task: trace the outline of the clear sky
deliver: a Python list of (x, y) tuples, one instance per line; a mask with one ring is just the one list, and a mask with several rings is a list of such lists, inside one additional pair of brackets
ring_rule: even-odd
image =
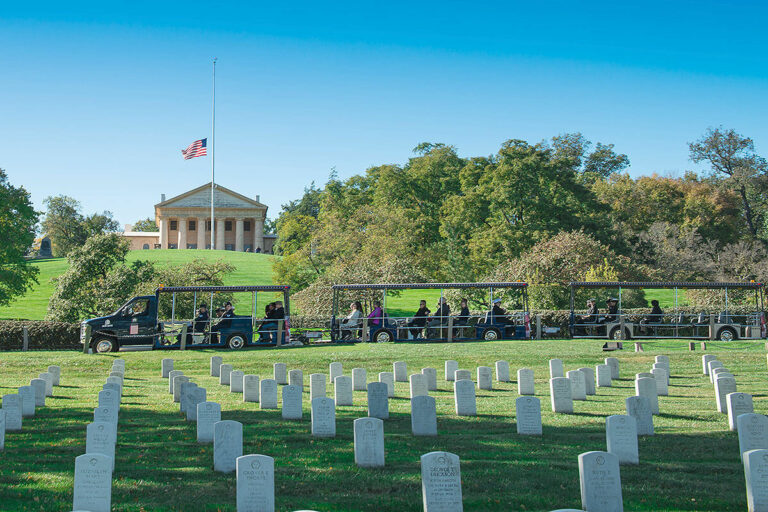
[(580, 131), (593, 142), (613, 143), (631, 158), (631, 174), (679, 173), (692, 168), (686, 145), (710, 127), (723, 124), (755, 139), (760, 154), (768, 154), (768, 54), (768, 3), (748, 1), (568, 2), (242, 2), (163, 2), (139, 0), (86, 2), (5, 2), (0, 13), (0, 163), (14, 184), (26, 186), (40, 210), (45, 196), (64, 194), (80, 199), (86, 213), (110, 209), (122, 225), (151, 215), (161, 193), (172, 196), (210, 181), (210, 159), (183, 160), (179, 151), (198, 138), (211, 136), (211, 59), (217, 56), (216, 182), (249, 196), (260, 195), (274, 218), (281, 204), (298, 197), (310, 182), (324, 183), (333, 167), (342, 178), (383, 163), (404, 163), (420, 141), (452, 143), (463, 157), (495, 153), (504, 140), (517, 138), (535, 142), (562, 132)]

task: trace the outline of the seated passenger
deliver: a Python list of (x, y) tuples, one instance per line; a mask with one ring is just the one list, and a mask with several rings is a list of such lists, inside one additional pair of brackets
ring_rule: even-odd
[(497, 298), (493, 300), (493, 307), (491, 312), (492, 314), (493, 322), (498, 323), (505, 324), (514, 325), (514, 321), (508, 315), (507, 311), (500, 306), (501, 302), (501, 298)]
[(428, 319), (428, 328), (427, 337), (432, 337), (435, 333), (436, 327), (447, 325), (450, 314), (450, 308), (443, 296), (438, 301), (437, 308), (435, 315)]
[(201, 333), (205, 331), (206, 327), (209, 322), (209, 315), (206, 304), (201, 304), (198, 309), (198, 313), (195, 319), (193, 326), (193, 332), (197, 333)]
[(276, 307), (274, 302), (268, 304), (265, 308), (265, 315), (264, 319), (262, 323), (259, 327), (257, 332), (259, 333), (260, 337), (259, 339), (262, 340), (262, 338), (267, 338), (271, 339), (272, 332), (276, 331), (277, 325), (273, 318)]
[(432, 312), (427, 307), (425, 300), (421, 300), (418, 311), (414, 315), (411, 321), (406, 324), (410, 329), (410, 333), (415, 340), (419, 337), (422, 330), (426, 325), (427, 316)]
[(381, 307), (381, 303), (378, 301), (373, 301), (373, 306), (374, 308), (368, 316), (369, 322), (369, 327), (378, 327), (383, 325), (383, 311)]
[(641, 331), (646, 334), (649, 332), (647, 327), (643, 327), (648, 324), (657, 324), (662, 323), (663, 319), (663, 312), (660, 307), (658, 300), (651, 300), (652, 308), (650, 313), (644, 318), (640, 321), (641, 326)]
[(587, 300), (587, 310), (586, 315), (578, 317), (578, 323), (597, 323), (598, 319), (598, 310), (595, 298), (591, 298)]
[(606, 300), (606, 304), (608, 309), (607, 313), (600, 323), (610, 323), (618, 321), (618, 299), (610, 297)]
[(341, 339), (350, 339), (354, 337), (353, 333), (359, 328), (362, 316), (362, 305), (358, 300), (350, 304), (351, 311), (346, 317), (341, 320)]
[[(460, 310), (459, 314), (454, 322), (454, 326), (460, 327), (468, 325), (471, 314), (468, 308), (468, 304), (467, 299), (462, 298), (460, 302)], [(454, 329), (453, 337), (459, 337), (461, 333), (461, 329)]]

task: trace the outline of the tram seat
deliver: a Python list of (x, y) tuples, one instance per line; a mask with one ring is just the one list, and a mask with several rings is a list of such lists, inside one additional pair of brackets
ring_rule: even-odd
[(700, 312), (697, 317), (693, 318), (691, 321), (692, 324), (696, 326), (701, 326), (710, 324), (709, 323), (708, 318), (708, 314), (705, 312)]
[(720, 324), (728, 324), (732, 323), (731, 321), (731, 317), (730, 313), (726, 312), (722, 312), (718, 314), (717, 323)]

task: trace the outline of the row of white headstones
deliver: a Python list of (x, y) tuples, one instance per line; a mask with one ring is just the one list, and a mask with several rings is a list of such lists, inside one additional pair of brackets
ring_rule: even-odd
[(46, 406), (46, 397), (53, 397), (54, 387), (60, 386), (61, 367), (53, 365), (48, 367), (47, 371), (39, 374), (38, 378), (32, 379), (29, 385), (19, 387), (16, 393), (2, 395), (2, 408), (0, 408), (0, 450), (4, 449), (6, 431), (12, 432), (21, 431), (24, 417), (34, 417), (36, 408)]
[(117, 431), (120, 405), (122, 400), (125, 374), (125, 360), (115, 359), (106, 382), (98, 394), (98, 404), (94, 411), (94, 421), (86, 425), (86, 453), (75, 458), (73, 505), (73, 511), (92, 512), (109, 512), (111, 508), (111, 489), (113, 473), (115, 468), (115, 455), (117, 440)]

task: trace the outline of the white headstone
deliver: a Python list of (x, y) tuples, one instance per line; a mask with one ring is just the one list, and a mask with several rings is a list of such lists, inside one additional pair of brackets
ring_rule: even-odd
[(668, 386), (669, 376), (667, 370), (664, 368), (654, 368), (651, 373), (656, 382), (658, 396), (668, 396)]
[(230, 393), (243, 393), (243, 383), (244, 371), (234, 370), (230, 373)]
[(711, 360), (707, 363), (708, 365), (708, 374), (710, 378), (710, 382), (714, 383), (713, 374), (713, 370), (716, 368), (723, 368), (724, 364), (721, 362), (715, 359), (716, 360)]
[(410, 394), (410, 398), (412, 399), (417, 396), (428, 395), (428, 392), (426, 378), (421, 372), (416, 374), (412, 374), (409, 378)]
[(7, 394), (2, 397), (2, 408), (5, 412), (5, 431), (20, 431), (22, 428), (22, 410), (21, 399), (18, 394)]
[(335, 407), (334, 400), (326, 397), (318, 397), (311, 400), (311, 434), (315, 437), (335, 437), (336, 433), (336, 428)]
[(407, 365), (404, 361), (398, 361), (393, 363), (393, 372), (394, 378), (396, 382), (408, 382)]
[(586, 388), (585, 377), (584, 373), (579, 370), (572, 370), (567, 372), (567, 377), (570, 381), (571, 385), (572, 399), (575, 400), (586, 400)]
[(415, 436), (437, 436), (437, 427), (436, 404), (435, 398), (427, 395), (419, 395), (411, 399), (411, 420), (412, 434)]
[(655, 415), (659, 413), (659, 406), (658, 397), (655, 379), (651, 378), (647, 378), (640, 378), (635, 381), (635, 386), (636, 396), (640, 396), (645, 397), (648, 401), (651, 412)]
[(590, 367), (583, 367), (578, 369), (584, 374), (585, 387), (586, 395), (588, 396), (596, 394), (595, 370)]
[(236, 459), (236, 506), (238, 512), (274, 512), (275, 508), (274, 489), (274, 458), (263, 455), (253, 454), (241, 456)]
[(552, 411), (556, 413), (573, 413), (573, 400), (572, 395), (571, 382), (568, 378), (562, 377), (557, 377), (550, 379), (550, 390)]
[(710, 376), (713, 383), (716, 378), (721, 374), (730, 374), (731, 372), (727, 368), (723, 367), (716, 367), (712, 369), (712, 372)]
[(87, 424), (86, 431), (86, 454), (99, 453), (108, 456), (112, 461), (112, 469), (114, 469), (115, 448), (116, 440), (116, 428), (114, 424), (110, 422), (96, 422)]
[(368, 417), (355, 419), (353, 424), (354, 434), (354, 451), (355, 463), (361, 467), (383, 467), (385, 463), (383, 421), (377, 418)]
[(611, 415), (606, 418), (606, 437), (607, 451), (612, 454), (617, 456), (620, 464), (638, 464), (639, 462), (637, 427), (635, 417), (627, 415)]
[(447, 452), (431, 452), (421, 456), (421, 467), (423, 508), (423, 512), (463, 512), (463, 504), (461, 482), (460, 463), (458, 455)]
[(23, 417), (33, 417), (35, 414), (35, 406), (36, 402), (35, 395), (35, 389), (31, 386), (22, 386), (18, 388), (18, 394), (21, 400), (22, 414)]
[(496, 378), (497, 382), (510, 382), (510, 370), (509, 363), (503, 360), (495, 361)]
[(99, 407), (107, 407), (115, 411), (119, 411), (119, 402), (117, 393), (113, 390), (109, 389), (107, 390), (103, 390), (98, 393), (98, 403)]
[(233, 365), (229, 364), (221, 364), (219, 367), (219, 381), (220, 385), (230, 385), (230, 375), (233, 370)]
[(389, 419), (388, 402), (388, 392), (386, 383), (378, 382), (368, 383), (367, 392), (368, 416), (383, 419)]
[(189, 377), (184, 375), (178, 375), (173, 378), (173, 384), (174, 388), (173, 393), (173, 400), (175, 403), (179, 403), (181, 399), (181, 387), (182, 383), (186, 383), (190, 381)]
[(214, 471), (227, 473), (236, 471), (236, 459), (242, 455), (243, 447), (243, 431), (241, 423), (233, 420), (218, 421), (214, 425)]
[(352, 370), (353, 388), (354, 391), (367, 391), (367, 374), (366, 369), (362, 368), (355, 368)]
[(287, 376), (287, 367), (286, 363), (282, 363), (278, 362), (273, 364), (274, 379), (278, 385), (288, 385)]
[(108, 422), (113, 424), (117, 426), (118, 419), (117, 410), (107, 406), (99, 406), (94, 409), (94, 422)]
[(388, 392), (388, 396), (391, 398), (395, 396), (394, 376), (392, 372), (380, 372), (378, 376), (379, 378), (379, 382), (384, 382), (387, 386)]
[(52, 375), (53, 379), (53, 385), (55, 386), (59, 386), (60, 384), (61, 369), (60, 366), (56, 365), (51, 365), (50, 367), (49, 365), (47, 371)]
[(220, 356), (212, 356), (210, 359), (210, 376), (215, 377), (220, 377), (220, 367), (224, 359)]
[(654, 363), (652, 368), (651, 373), (655, 375), (654, 370), (655, 370), (659, 369), (664, 371), (666, 375), (665, 383), (668, 387), (669, 383), (669, 366), (662, 363)]
[(334, 381), (334, 397), (336, 406), (353, 406), (353, 393), (352, 380), (350, 376), (338, 375)]
[(626, 398), (625, 403), (627, 415), (632, 416), (636, 421), (637, 434), (641, 436), (648, 435), (654, 435), (653, 416), (647, 398), (639, 396), (634, 396)]
[(264, 379), (260, 381), (260, 391), (259, 395), (260, 399), (260, 409), (278, 409), (278, 383), (273, 379)]
[(518, 395), (535, 395), (535, 389), (534, 370), (526, 368), (522, 368), (517, 371), (518, 391)]
[(640, 372), (642, 373), (637, 373), (635, 377), (635, 380), (642, 378), (655, 378), (651, 372)]
[(46, 384), (43, 379), (36, 378), (30, 381), (30, 386), (33, 388), (35, 400), (35, 407), (45, 407), (45, 388)]
[(290, 385), (282, 387), (282, 418), (292, 420), (296, 419), (300, 420), (303, 416), (302, 405), (302, 391), (300, 387), (295, 385)]
[(427, 367), (423, 368), (421, 373), (424, 375), (427, 383), (427, 391), (435, 391), (438, 389), (437, 384), (437, 372), (435, 368)]
[[(106, 380), (106, 384), (114, 384), (120, 396), (122, 396), (123, 390), (123, 383), (121, 378), (109, 376)], [(176, 389), (174, 389), (174, 393), (176, 393)]]
[(668, 369), (669, 367), (670, 361), (669, 356), (665, 355), (657, 355), (655, 358), (655, 362), (658, 363), (664, 364)]
[(93, 512), (111, 512), (112, 459), (105, 455), (97, 453), (92, 454), (88, 453), (75, 458), (73, 510), (77, 510)]
[(46, 386), (46, 392), (45, 390), (46, 397), (53, 397), (53, 377), (49, 372), (40, 373), (38, 377), (46, 381)]
[(120, 393), (121, 389), (119, 385), (114, 383), (107, 383), (102, 386), (102, 390), (108, 390), (113, 392), (118, 402), (118, 404), (121, 403), (121, 397)]
[(335, 378), (343, 375), (343, 367), (342, 363), (338, 362), (332, 362), (329, 366), (329, 372), (330, 382), (335, 382)]
[(556, 358), (549, 360), (550, 376), (551, 378), (560, 377), (564, 377), (564, 373), (563, 360)]
[(702, 367), (703, 375), (709, 375), (709, 371), (708, 362), (714, 360), (716, 360), (716, 356), (715, 356), (711, 354), (706, 354), (702, 356)]
[(472, 373), (470, 370), (462, 369), (457, 369), (454, 375), (454, 381), (463, 380), (472, 380)]
[(171, 370), (168, 375), (169, 382), (169, 386), (168, 388), (169, 394), (173, 394), (174, 390), (173, 385), (173, 380), (176, 376), (181, 375), (183, 375), (183, 371), (179, 370)]
[(321, 374), (315, 373), (310, 375), (310, 401), (316, 398), (326, 397), (326, 374)]
[(611, 379), (620, 379), (620, 373), (619, 360), (615, 357), (605, 357), (605, 364), (611, 367)]
[(198, 404), (197, 409), (197, 443), (209, 443), (213, 442), (214, 436), (214, 424), (221, 421), (221, 405), (215, 402), (206, 401)]
[(172, 372), (174, 365), (174, 360), (169, 358), (164, 358), (161, 362), (161, 378), (168, 378), (171, 370)]
[(748, 510), (751, 512), (760, 512), (768, 510), (768, 449), (757, 449), (748, 451), (743, 454), (743, 461), (746, 484), (747, 500)]
[(477, 385), (478, 389), (487, 390), (492, 390), (492, 380), (493, 382), (492, 373), (492, 368), (487, 366), (479, 366), (476, 371), (477, 377)]
[(761, 449), (768, 449), (768, 419), (765, 415), (752, 413), (746, 413), (737, 417), (737, 425), (739, 444), (739, 450), (743, 461), (744, 453), (750, 450)]
[(289, 385), (298, 386), (303, 393), (304, 386), (303, 377), (303, 371), (299, 369), (295, 369), (288, 372), (289, 381)]
[(597, 387), (612, 387), (612, 371), (610, 366), (606, 364), (598, 365), (595, 367), (596, 373)]
[(191, 392), (186, 411), (186, 419), (189, 421), (197, 421), (197, 405), (201, 403), (206, 402), (207, 398), (207, 389), (199, 387), (194, 387)]
[(250, 374), (243, 376), (243, 402), (250, 402), (259, 403), (259, 392), (260, 383), (259, 376)]
[(455, 371), (459, 369), (458, 362), (454, 360), (446, 360), (444, 364), (444, 371), (445, 375), (444, 377), (445, 381), (454, 381)]
[(754, 412), (752, 395), (745, 393), (734, 392), (726, 395), (726, 402), (730, 431), (737, 431), (737, 424), (736, 420), (739, 415)]
[(521, 396), (515, 399), (516, 415), (517, 433), (521, 435), (542, 435), (541, 405), (538, 398), (530, 396)]
[(185, 382), (181, 384), (180, 405), (180, 412), (184, 413), (188, 410), (190, 399), (191, 401), (192, 390), (198, 387), (196, 383), (189, 382)]
[(717, 408), (719, 413), (727, 413), (727, 409), (726, 396), (731, 393), (735, 393), (737, 391), (735, 378), (731, 377), (726, 377), (720, 376), (715, 379), (715, 391)]
[(623, 512), (623, 504), (618, 457), (608, 452), (596, 451), (579, 454), (578, 460), (581, 492), (582, 508), (587, 511), (602, 512)]
[(476, 399), (474, 384), (471, 380), (465, 380), (464, 379), (455, 381), (454, 386), (455, 409), (458, 416), (477, 416)]

